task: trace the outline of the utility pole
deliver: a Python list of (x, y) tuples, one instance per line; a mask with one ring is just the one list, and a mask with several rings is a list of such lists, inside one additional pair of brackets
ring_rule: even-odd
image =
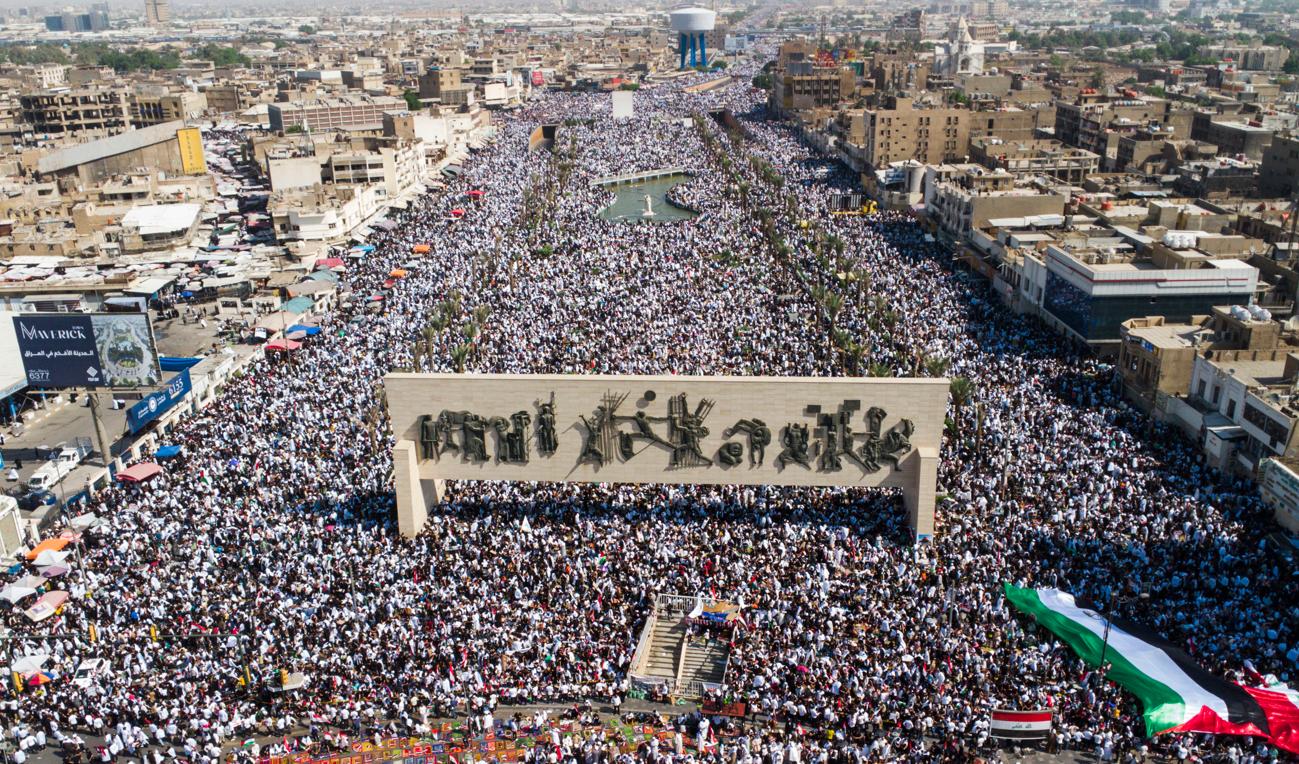
[(108, 467), (112, 459), (110, 443), (101, 417), (98, 393), (91, 391), (87, 391), (97, 445), (104, 466)]

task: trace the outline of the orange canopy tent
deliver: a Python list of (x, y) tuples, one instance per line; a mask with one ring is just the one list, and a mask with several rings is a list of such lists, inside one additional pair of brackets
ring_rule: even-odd
[(399, 268), (391, 270), (389, 276), (393, 278), (402, 278), (407, 277), (408, 273), (406, 270)]
[(26, 553), (27, 560), (35, 560), (40, 553), (47, 550), (54, 551), (60, 551), (71, 542), (69, 539), (61, 538), (50, 538), (41, 542), (30, 551)]
[(412, 247), (412, 254), (429, 254), (431, 251), (431, 246), (428, 244), (417, 244)]

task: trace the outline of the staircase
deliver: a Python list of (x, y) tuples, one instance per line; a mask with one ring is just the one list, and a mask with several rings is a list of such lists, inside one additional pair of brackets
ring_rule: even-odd
[(684, 618), (660, 617), (656, 613), (640, 674), (649, 677), (674, 682), (677, 675), (678, 657), (686, 630)]
[(685, 638), (687, 627), (686, 614), (693, 608), (696, 601), (692, 598), (661, 594), (656, 601), (654, 610), (643, 629), (632, 662), (631, 678), (644, 684), (667, 685), (670, 691), (685, 697), (700, 697), (706, 685), (720, 684), (724, 681), (729, 653), (727, 642), (714, 639), (695, 639), (688, 643)]
[(679, 685), (690, 687), (701, 686), (705, 684), (719, 685), (724, 681), (729, 654), (729, 647), (726, 643), (715, 640), (701, 640), (695, 639), (687, 642), (684, 646), (685, 651), (678, 680)]

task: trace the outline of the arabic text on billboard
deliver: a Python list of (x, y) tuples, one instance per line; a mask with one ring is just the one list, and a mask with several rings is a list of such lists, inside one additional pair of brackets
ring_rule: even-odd
[(171, 409), (188, 395), (191, 390), (190, 372), (187, 368), (172, 378), (164, 389), (150, 394), (129, 409), (127, 421), (130, 432), (134, 434)]
[(15, 330), (28, 383), (40, 387), (147, 387), (159, 385), (162, 379), (148, 317), (144, 314), (41, 314), (14, 316)]

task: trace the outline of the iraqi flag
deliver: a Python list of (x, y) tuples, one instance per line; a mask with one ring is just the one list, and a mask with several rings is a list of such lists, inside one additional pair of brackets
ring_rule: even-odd
[(1020, 710), (994, 709), (991, 714), (990, 733), (993, 738), (1030, 740), (1046, 738), (1051, 729), (1053, 717), (1052, 711), (1045, 709), (1021, 711)]
[(1173, 731), (1271, 737), (1267, 715), (1259, 703), (1242, 687), (1206, 672), (1186, 653), (1145, 628), (1120, 619), (1110, 619), (1107, 646), (1105, 619), (1095, 611), (1076, 604), (1073, 596), (1056, 589), (1027, 589), (1005, 584), (1005, 594), (1013, 605), (1066, 642), (1088, 665), (1099, 666), (1103, 660), (1112, 666), (1105, 675), (1141, 700), (1147, 736)]

